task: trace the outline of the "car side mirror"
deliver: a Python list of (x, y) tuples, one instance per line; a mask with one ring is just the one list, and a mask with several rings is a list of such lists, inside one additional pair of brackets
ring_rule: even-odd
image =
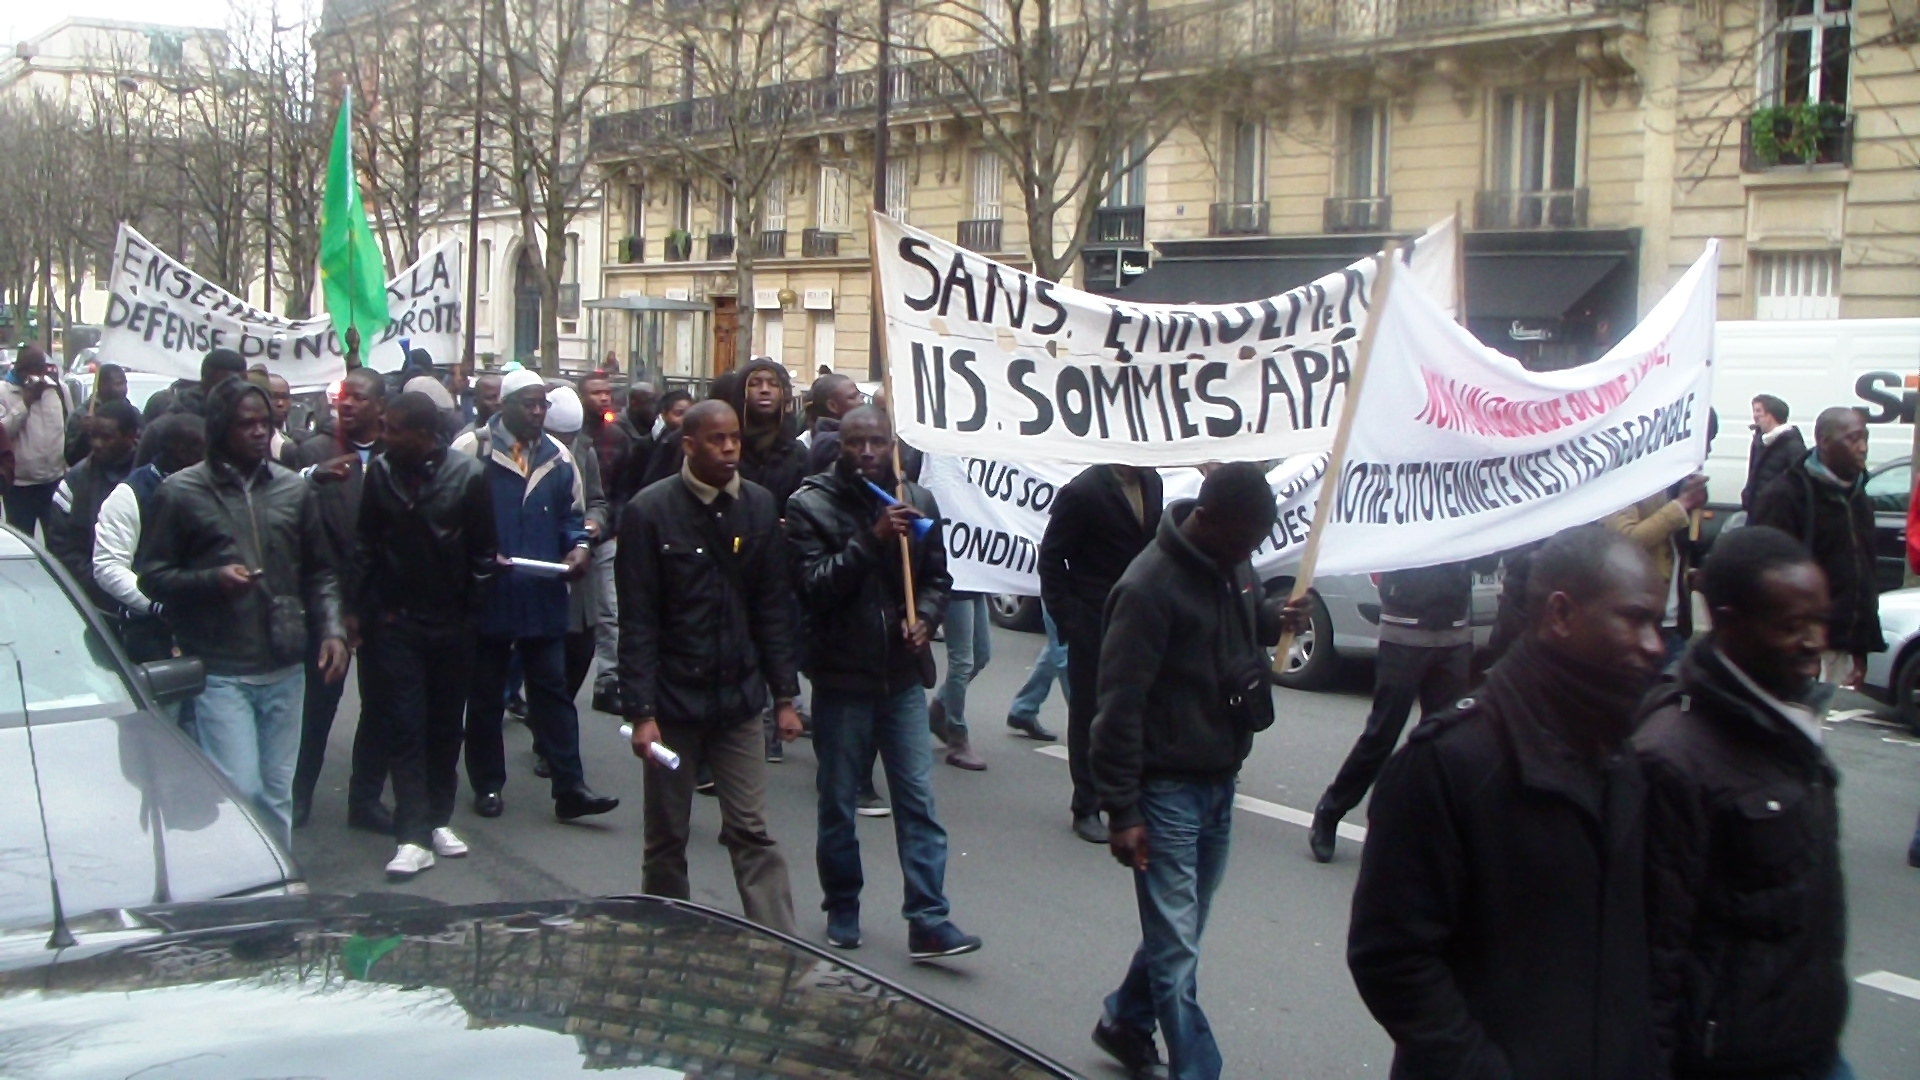
[(204, 662), (198, 657), (181, 656), (139, 664), (138, 670), (152, 696), (161, 704), (172, 704), (198, 695), (205, 689), (206, 677)]

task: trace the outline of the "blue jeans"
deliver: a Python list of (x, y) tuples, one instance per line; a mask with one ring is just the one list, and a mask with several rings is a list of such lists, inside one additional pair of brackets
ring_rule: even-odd
[(1067, 675), (1067, 651), (1059, 636), (1051, 615), (1043, 607), (1042, 612), (1047, 642), (1037, 658), (1025, 683), (1015, 696), (1009, 711), (1010, 718), (1026, 721), (1036, 720), (1040, 709), (1047, 698), (1055, 680), (1059, 681), (1064, 698), (1070, 699), (1070, 690)]
[(938, 823), (930, 781), (932, 757), (927, 731), (926, 693), (917, 685), (890, 696), (864, 696), (816, 686), (813, 705), (814, 747), (817, 758), (818, 830), (816, 858), (826, 912), (857, 911), (864, 881), (856, 831), (856, 794), (869, 778), (876, 745), (884, 767), (893, 808), (892, 818), (905, 889), (902, 916), (914, 925), (933, 926), (945, 921), (950, 909), (943, 890), (948, 844), (946, 830)]
[(1135, 873), (1136, 896), (1143, 938), (1120, 988), (1105, 999), (1105, 1012), (1109, 1021), (1149, 1035), (1158, 1026), (1166, 1043), (1171, 1080), (1218, 1080), (1224, 1066), (1210, 1026), (1196, 999), (1199, 948), (1213, 896), (1223, 877), (1229, 850), (1234, 783), (1208, 784), (1158, 779), (1144, 783), (1138, 805), (1145, 819), (1150, 856), (1148, 870)]
[(291, 843), (292, 791), (301, 738), (306, 672), (298, 667), (276, 682), (261, 684), (243, 682), (232, 676), (207, 675), (205, 690), (195, 701), (197, 736), (202, 749), (245, 797), (277, 823), (283, 843)]
[(943, 622), (947, 654), (947, 675), (936, 693), (957, 741), (966, 739), (967, 727), (965, 709), (968, 684), (988, 665), (991, 653), (991, 622), (986, 598), (978, 594), (950, 599)]

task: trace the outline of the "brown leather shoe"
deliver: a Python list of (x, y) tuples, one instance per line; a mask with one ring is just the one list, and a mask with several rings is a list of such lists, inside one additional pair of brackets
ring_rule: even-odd
[(948, 764), (968, 771), (984, 771), (987, 767), (986, 762), (973, 751), (967, 738), (963, 737), (955, 737), (949, 744), (949, 750), (946, 760)]

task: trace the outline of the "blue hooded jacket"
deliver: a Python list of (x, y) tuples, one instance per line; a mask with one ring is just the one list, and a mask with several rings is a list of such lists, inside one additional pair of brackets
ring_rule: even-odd
[[(483, 462), (491, 492), (500, 554), (560, 563), (570, 549), (588, 542), (584, 521), (585, 500), (581, 476), (567, 447), (545, 434), (534, 445), (524, 471), (512, 453), (516, 440), (496, 415), (485, 428), (463, 434), (452, 444), (451, 453), (473, 455)], [(493, 576), (478, 628), (483, 636), (515, 639), (561, 637), (568, 631), (569, 594), (566, 581), (510, 571)]]

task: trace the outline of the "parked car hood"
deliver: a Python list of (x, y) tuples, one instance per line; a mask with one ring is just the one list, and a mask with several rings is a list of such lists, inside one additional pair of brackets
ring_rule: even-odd
[[(0, 728), (0, 932), (51, 926), (48, 848), (58, 875), (64, 909), (72, 917), (175, 900), (220, 897), (283, 885), (295, 875), (292, 860), (237, 803), (208, 762), (166, 718), (145, 711), (117, 717), (34, 724), (31, 756), (25, 727)], [(46, 835), (43, 841), (34, 773), (36, 759), (46, 815)]]
[[(258, 908), (277, 917), (213, 929), (183, 929), (73, 960), (0, 975), (0, 1003), (11, 1034), (0, 1042), (0, 1075), (75, 1078), (408, 1077), (575, 1076), (583, 1069), (624, 1069), (640, 1077), (1066, 1077), (1072, 1074), (970, 1020), (807, 945), (696, 905), (647, 897), (458, 907), (416, 906), (338, 915), (339, 897), (282, 898)], [(154, 923), (189, 926), (207, 916), (248, 919), (252, 904), (150, 910), (143, 916)], [(298, 900), (319, 916), (292, 915)]]

